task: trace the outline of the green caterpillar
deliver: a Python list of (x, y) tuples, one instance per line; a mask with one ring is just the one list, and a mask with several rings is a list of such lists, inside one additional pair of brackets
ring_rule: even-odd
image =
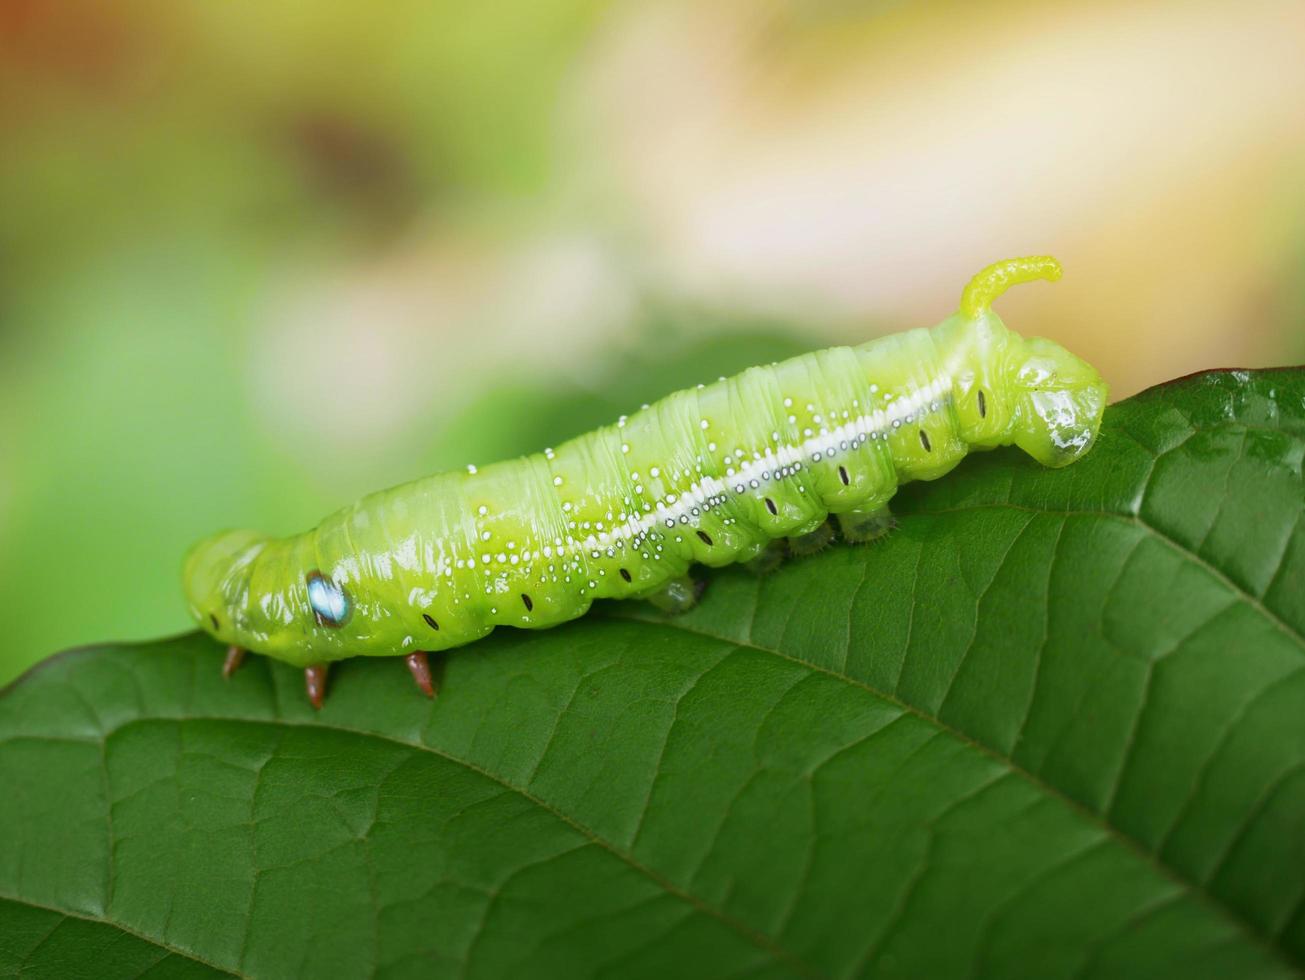
[(184, 585), (192, 615), (204, 629), (229, 646), (227, 674), (249, 649), (305, 668), (309, 698), (321, 707), (328, 662), (352, 656), (404, 656), (417, 684), (434, 695), (426, 653), (469, 644), (501, 625), (543, 629), (577, 618), (597, 599), (649, 598), (670, 613), (690, 608), (702, 589), (685, 575), (692, 564), (772, 563), (785, 540), (800, 554), (828, 541), (831, 512), (849, 541), (868, 541), (889, 527), (886, 505), (902, 481), (937, 478), (953, 468), (969, 450), (1014, 444), (1045, 465), (1064, 466), (1087, 452), (1099, 428), (1108, 389), (1095, 370), (1054, 342), (1015, 335), (990, 309), (992, 301), (1015, 282), (1060, 278), (1061, 266), (1051, 257), (1009, 259), (985, 268), (965, 288), (958, 312), (936, 326), (877, 339), (858, 347), (826, 349), (671, 395), (635, 414), (542, 453), (463, 472), (438, 474), (366, 497), (303, 534), (278, 539), (242, 529), (199, 541), (185, 560)]

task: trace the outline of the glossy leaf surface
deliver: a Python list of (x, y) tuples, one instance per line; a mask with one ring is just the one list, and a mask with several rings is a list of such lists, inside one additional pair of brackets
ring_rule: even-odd
[(505, 631), (445, 660), (437, 702), (418, 696), (400, 660), (344, 663), (320, 715), (306, 705), (299, 674), (253, 657), (229, 683), (220, 678), (221, 651), (196, 635), (150, 645), (79, 650), (43, 664), (0, 698), (0, 976), (601, 976), (1262, 977), (1294, 975), (1305, 958), (1305, 373), (1273, 372), (1206, 374), (1152, 390), (1109, 410), (1100, 444), (1083, 462), (1053, 473), (1007, 451), (972, 459), (945, 480), (906, 489), (895, 504), (902, 523), (888, 540), (866, 548), (836, 546), (759, 580), (737, 570), (716, 575), (700, 608), (672, 621), (639, 604), (611, 605), (572, 625), (537, 635)]

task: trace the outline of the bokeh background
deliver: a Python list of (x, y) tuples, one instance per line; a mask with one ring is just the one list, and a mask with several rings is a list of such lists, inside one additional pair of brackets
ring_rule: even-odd
[(192, 539), (226, 525), (297, 531), (362, 493), (440, 468), (490, 460), (564, 438), (670, 389), (803, 349), (935, 322), (951, 310), (968, 275), (995, 258), (1039, 250), (1058, 255), (1068, 271), (1062, 284), (1023, 287), (1002, 301), (1008, 323), (1064, 342), (1100, 367), (1119, 396), (1198, 368), (1305, 361), (1305, 5), (1298, 0), (948, 3), (877, 0), (687, 0), (442, 2), (4, 0), (0, 15), (0, 683), (58, 648), (97, 640), (146, 638), (187, 628), (177, 568)]

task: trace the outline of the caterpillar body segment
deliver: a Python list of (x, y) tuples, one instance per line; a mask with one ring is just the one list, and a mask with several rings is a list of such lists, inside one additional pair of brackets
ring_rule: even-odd
[(315, 705), (324, 693), (327, 663), (353, 655), (404, 656), (419, 689), (434, 694), (424, 653), (462, 647), (501, 625), (543, 629), (582, 616), (595, 599), (649, 598), (671, 612), (690, 607), (701, 593), (687, 574), (692, 565), (772, 564), (784, 539), (793, 553), (814, 550), (827, 541), (827, 517), (834, 513), (849, 540), (873, 540), (892, 526), (884, 508), (902, 482), (942, 477), (971, 450), (1015, 444), (1045, 465), (1065, 465), (1089, 449), (1099, 427), (1108, 388), (1092, 368), (1055, 343), (1013, 334), (991, 310), (991, 303), (1009, 283), (1060, 275), (1054, 259), (1037, 257), (999, 262), (977, 275), (964, 293), (961, 310), (931, 329), (912, 330), (854, 347), (823, 350), (673, 394), (647, 408), (557, 447), (516, 460), (432, 476), (366, 497), (301, 535), (275, 539), (247, 531), (225, 532), (198, 543), (187, 558), (184, 580), (191, 611), (202, 628), (233, 648), (253, 650), (308, 669), (305, 682)]

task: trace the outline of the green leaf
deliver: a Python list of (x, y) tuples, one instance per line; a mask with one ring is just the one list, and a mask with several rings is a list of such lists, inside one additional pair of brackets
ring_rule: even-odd
[(1295, 975), (1305, 951), (1305, 371), (1211, 373), (1154, 389), (1109, 410), (1099, 446), (1077, 465), (1050, 472), (1009, 451), (972, 459), (946, 479), (902, 491), (899, 530), (875, 547), (835, 547), (762, 579), (721, 572), (694, 613), (667, 621), (640, 604), (611, 605), (574, 624), (539, 635), (507, 631), (447, 659), (438, 701), (418, 697), (399, 660), (343, 663), (320, 716), (305, 703), (300, 675), (257, 657), (223, 683), (218, 648), (196, 634), (147, 646), (85, 649), (45, 662), (0, 698), (0, 975), (49, 976), (685, 976), (1262, 977)]

